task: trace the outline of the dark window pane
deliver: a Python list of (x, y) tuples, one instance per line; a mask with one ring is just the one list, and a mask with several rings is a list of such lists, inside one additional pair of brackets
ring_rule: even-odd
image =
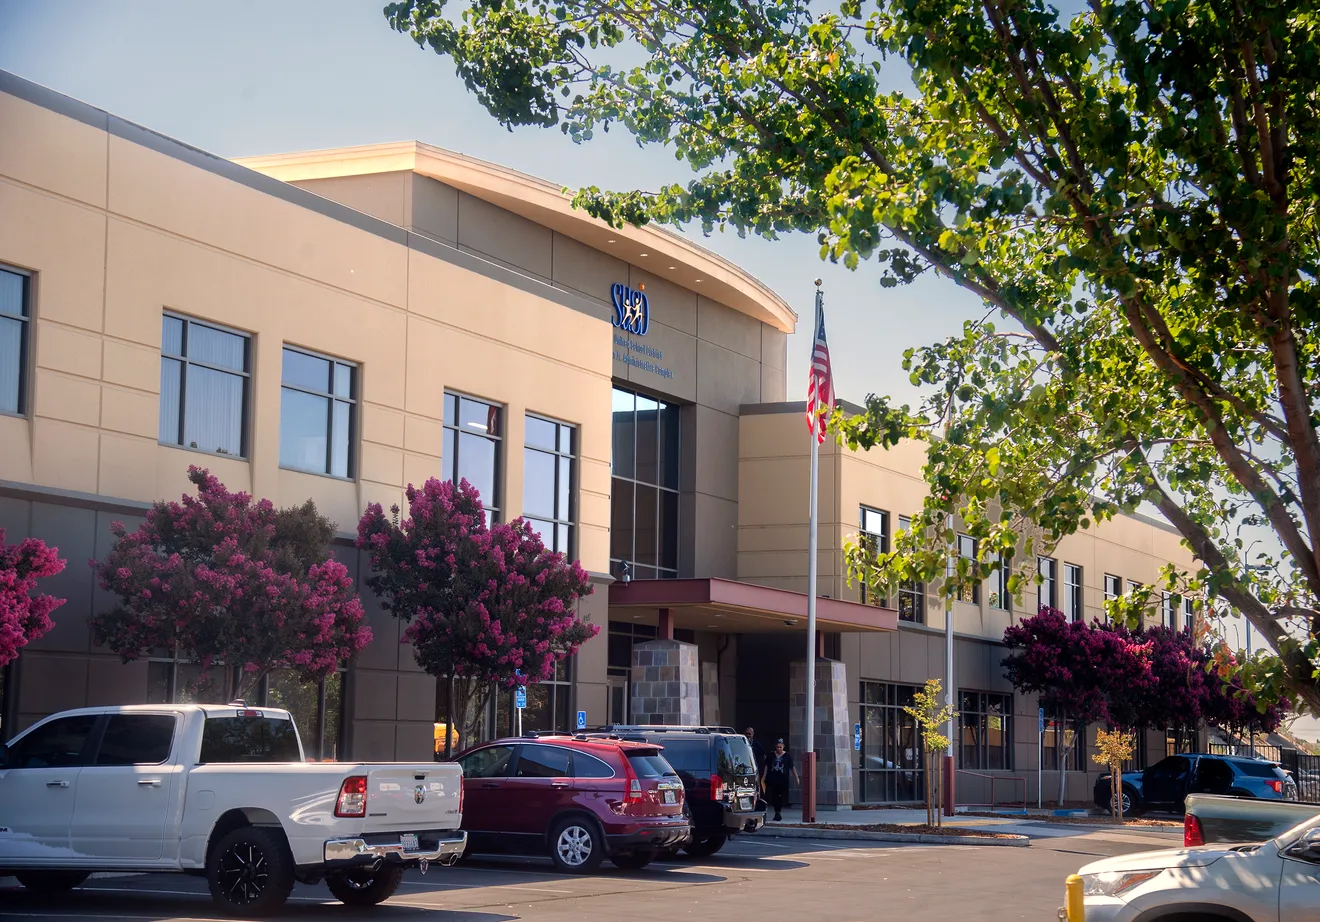
[(124, 714), (110, 716), (94, 763), (99, 766), (152, 765), (161, 764), (169, 758), (176, 720), (173, 716), (161, 715)]
[(281, 392), (280, 451), (280, 463), (282, 467), (317, 473), (326, 473), (329, 399), (285, 388)]
[(610, 766), (601, 760), (584, 752), (577, 751), (573, 752), (573, 778), (614, 778), (614, 771)]
[(614, 476), (631, 478), (635, 476), (636, 468), (636, 435), (635, 398), (633, 394), (615, 389), (613, 393), (612, 454), (612, 472)]
[(678, 772), (696, 775), (709, 774), (712, 769), (713, 747), (709, 740), (686, 740), (661, 738), (659, 741), (662, 746), (661, 757)]
[(615, 668), (630, 669), (632, 664), (631, 660), (632, 638), (626, 635), (611, 633), (608, 637), (608, 667)]
[(266, 717), (208, 717), (204, 724), (200, 763), (268, 763), (301, 761), (294, 722), (289, 719)]
[(460, 429), (467, 433), (479, 433), (486, 435), (499, 436), (501, 432), (501, 409), (497, 406), (468, 398), (462, 398), (460, 402)]
[(205, 451), (240, 456), (242, 452), (243, 399), (245, 378), (199, 366), (189, 366), (185, 400), (185, 428), (183, 444)]
[(442, 478), (446, 481), (453, 481), (455, 465), (455, 431), (447, 428), (443, 431), (442, 454)]
[(626, 756), (633, 771), (638, 778), (650, 780), (677, 776), (675, 770), (662, 754), (639, 751), (629, 751)]
[(309, 389), (324, 393), (330, 393), (330, 372), (331, 364), (329, 360), (286, 348), (283, 352), (282, 383)]
[(458, 398), (455, 394), (446, 393), (444, 396), (444, 415), (443, 419), (445, 424), (451, 426), (456, 426), (458, 422)]
[(26, 309), (24, 293), (26, 278), (16, 273), (0, 270), (0, 313), (20, 317), (26, 316)]
[(656, 579), (658, 575), (657, 571), (654, 567), (637, 565), (633, 569), (633, 577), (638, 580), (651, 579)]
[(159, 421), (159, 440), (164, 443), (179, 444), (179, 404), (181, 396), (182, 370), (182, 363), (176, 359), (162, 358), (161, 365), (161, 387)]
[[(196, 323), (190, 323), (188, 333), (188, 352), (187, 357), (191, 360), (240, 371), (246, 371), (245, 353), (246, 349), (246, 339), (239, 335), (215, 329)], [(322, 377), (322, 388), (325, 384), (326, 378)]]
[(556, 456), (545, 452), (526, 448), (524, 455), (524, 499), (523, 506), (524, 514), (541, 518), (552, 519), (556, 518)]
[(556, 446), (556, 424), (550, 421), (530, 415), (526, 417), (525, 445), (545, 449), (549, 451), (554, 451)]
[(517, 761), (515, 777), (543, 777), (547, 778), (568, 777), (570, 751), (556, 747), (533, 745), (524, 745)]
[(679, 494), (668, 491), (661, 491), (659, 497), (660, 504), (659, 537), (659, 566), (670, 569), (678, 569), (678, 516)]
[(657, 489), (653, 487), (638, 484), (636, 495), (635, 544), (634, 550), (636, 563), (652, 566), (657, 565), (658, 553), (657, 541), (658, 524)]
[(162, 322), (162, 353), (179, 356), (183, 355), (183, 334), (184, 322), (178, 318), (163, 315)]
[(23, 372), (22, 365), (23, 352), (22, 345), (27, 323), (0, 316), (0, 412), (17, 413), (20, 408), (19, 395)]
[(651, 398), (637, 395), (637, 442), (636, 479), (641, 482), (652, 484), (658, 483), (659, 445), (659, 403)]
[(348, 477), (350, 473), (351, 435), (352, 428), (351, 421), (352, 405), (341, 401), (335, 401), (333, 407), (332, 443), (331, 448), (331, 474), (341, 477)]
[(556, 518), (563, 520), (572, 520), (574, 516), (571, 502), (572, 498), (573, 476), (573, 463), (571, 458), (560, 456), (557, 461), (558, 467)]
[(465, 431), (460, 431), (460, 439), (457, 475), (460, 480), (465, 479), (477, 490), (484, 505), (491, 508), (498, 508), (499, 504), (496, 492), (496, 444), (488, 438)]
[(8, 752), (8, 769), (59, 767), (83, 765), (82, 753), (88, 737), (97, 720), (98, 715), (78, 715), (54, 720), (34, 730), (12, 745)]
[(660, 411), (659, 448), (659, 484), (676, 490), (679, 485), (679, 469), (680, 465), (679, 442), (679, 409), (677, 405), (663, 404)]
[(493, 746), (473, 753), (460, 760), (465, 778), (495, 778), (506, 777), (513, 752), (512, 746)]
[(353, 392), (353, 367), (342, 363), (336, 363), (334, 370), (334, 394), (339, 397), (351, 399), (356, 396)]
[(634, 485), (630, 482), (615, 478), (612, 482), (612, 507), (610, 536), (611, 544), (611, 557), (618, 560), (633, 561)]

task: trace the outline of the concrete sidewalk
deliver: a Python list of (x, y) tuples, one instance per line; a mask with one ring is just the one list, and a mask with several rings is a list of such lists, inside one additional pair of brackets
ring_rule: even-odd
[[(957, 829), (972, 829), (1045, 838), (1091, 835), (1114, 841), (1149, 843), (1151, 848), (1179, 847), (1182, 842), (1182, 829), (1172, 827), (1126, 826), (1120, 827), (1085, 824), (1050, 823), (1045, 818), (1019, 815), (998, 817), (967, 816), (961, 814), (944, 820), (943, 826), (955, 834)], [(817, 812), (817, 824), (863, 826), (875, 824), (924, 825), (927, 821), (925, 808), (884, 808)], [(782, 812), (783, 820), (779, 823), (770, 818), (765, 827), (765, 833), (772, 834), (777, 825), (802, 825), (801, 808), (789, 808)]]

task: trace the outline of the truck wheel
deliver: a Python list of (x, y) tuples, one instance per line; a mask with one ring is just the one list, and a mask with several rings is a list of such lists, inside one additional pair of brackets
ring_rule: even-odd
[(727, 840), (726, 836), (710, 836), (705, 838), (695, 839), (684, 848), (687, 854), (694, 857), (701, 858), (713, 855), (723, 847)]
[(89, 878), (89, 873), (77, 871), (29, 871), (15, 874), (20, 884), (26, 889), (38, 894), (47, 895), (54, 895), (67, 892), (79, 886)]
[(213, 902), (228, 915), (257, 916), (270, 913), (282, 906), (290, 895), (294, 882), (293, 862), (282, 834), (268, 827), (245, 826), (233, 830), (218, 841), (210, 853), (207, 864), (207, 877)]
[(359, 869), (327, 875), (326, 883), (332, 895), (348, 906), (366, 907), (381, 903), (393, 895), (403, 878), (405, 868), (401, 865), (386, 865), (377, 870)]
[(569, 873), (591, 873), (597, 870), (603, 861), (605, 848), (603, 838), (592, 821), (578, 817), (569, 817), (556, 825), (550, 837), (550, 857), (558, 870)]

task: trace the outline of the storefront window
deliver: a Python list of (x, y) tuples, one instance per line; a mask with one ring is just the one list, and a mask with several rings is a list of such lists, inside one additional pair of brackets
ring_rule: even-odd
[(547, 548), (571, 556), (573, 552), (575, 464), (576, 432), (572, 426), (529, 414), (526, 418), (525, 431), (523, 516), (539, 533)]
[(962, 692), (960, 696), (959, 729), (959, 756), (961, 768), (971, 770), (1006, 770), (1012, 768), (1011, 743), (1012, 697), (1008, 695), (977, 692)]
[(624, 389), (613, 389), (611, 552), (611, 571), (617, 578), (623, 575), (623, 564), (627, 562), (632, 579), (675, 578), (678, 568), (679, 432), (679, 406)]
[(500, 483), (502, 467), (503, 409), (498, 405), (451, 392), (445, 392), (444, 428), (442, 452), (442, 474), (444, 479), (456, 483), (465, 479), (477, 490), (486, 512), (488, 522), (499, 521), (501, 507)]
[(1056, 713), (1046, 723), (1042, 743), (1042, 766), (1044, 770), (1055, 771), (1059, 770), (1061, 751), (1067, 750), (1066, 771), (1086, 771), (1086, 762), (1085, 725), (1070, 717), (1062, 721)]
[(863, 681), (860, 690), (862, 733), (862, 748), (859, 765), (859, 791), (862, 802), (916, 802), (924, 799), (923, 756), (919, 733), (914, 719), (902, 709), (912, 703), (917, 686)]
[[(556, 664), (553, 677), (545, 682), (527, 685), (527, 705), (522, 714), (522, 730), (524, 734), (533, 731), (567, 731), (575, 729), (574, 716), (571, 712), (572, 702), (571, 660), (562, 660)], [(497, 696), (496, 709), (496, 734), (501, 736), (510, 723), (510, 713), (517, 713), (513, 706), (513, 693), (503, 689)]]

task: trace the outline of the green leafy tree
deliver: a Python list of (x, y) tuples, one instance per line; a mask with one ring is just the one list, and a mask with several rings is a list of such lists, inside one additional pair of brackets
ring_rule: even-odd
[[(1315, 393), (1320, 371), (1320, 306), (1316, 294), (1320, 206), (1320, 19), (1311, 5), (1260, 0), (1095, 0), (1067, 16), (1040, 0), (844, 0), (831, 6), (800, 0), (515, 0), (404, 0), (385, 9), (391, 26), (452, 60), (471, 91), (503, 125), (558, 125), (578, 141), (614, 126), (671, 150), (697, 173), (691, 181), (649, 191), (580, 189), (576, 204), (608, 222), (699, 224), (774, 237), (790, 230), (817, 234), (823, 256), (855, 268), (870, 261), (881, 285), (893, 287), (932, 269), (981, 297), (987, 312), (955, 337), (908, 353), (904, 365), (931, 396), (914, 409), (872, 396), (863, 415), (834, 422), (851, 446), (887, 446), (902, 438), (929, 438), (926, 507), (875, 570), (885, 584), (942, 577), (952, 513), (979, 542), (979, 557), (959, 579), (984, 578), (997, 554), (1026, 560), (1070, 533), (1149, 502), (1178, 530), (1204, 566), (1198, 573), (1165, 573), (1167, 583), (1224, 597), (1279, 651), (1250, 675), (1251, 683), (1286, 687), (1320, 712), (1320, 454)], [(1252, 554), (1241, 530), (1255, 528), (1281, 551)], [(1023, 518), (1040, 532), (1020, 542)]]
[(1135, 734), (1129, 731), (1100, 729), (1097, 733), (1096, 752), (1091, 758), (1094, 762), (1108, 768), (1111, 774), (1111, 813), (1118, 822), (1123, 822), (1122, 785), (1122, 765), (1133, 757), (1136, 746)]
[(922, 740), (924, 774), (926, 795), (927, 825), (933, 826), (942, 825), (942, 813), (940, 807), (941, 775), (940, 758), (948, 749), (950, 741), (944, 730), (950, 720), (958, 716), (951, 705), (942, 703), (943, 696), (942, 683), (937, 679), (928, 679), (923, 688), (913, 694), (913, 704), (904, 706), (903, 711), (915, 721)]

